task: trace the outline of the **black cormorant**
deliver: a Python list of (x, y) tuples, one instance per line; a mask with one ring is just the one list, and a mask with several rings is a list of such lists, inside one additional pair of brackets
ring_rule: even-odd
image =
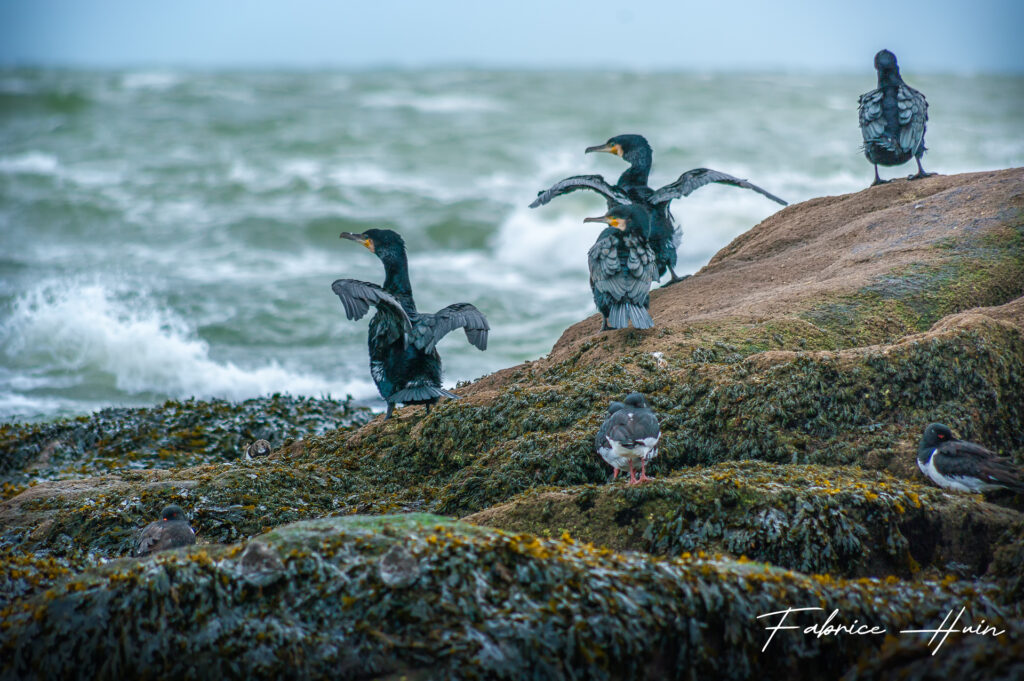
[[(608, 416), (600, 428), (595, 439), (595, 445), (598, 453), (614, 469), (613, 480), (617, 477), (619, 470), (629, 468), (629, 484), (636, 484), (650, 479), (645, 473), (646, 463), (656, 456), (661, 433), (657, 417), (649, 407), (643, 394), (635, 392), (628, 395), (623, 402), (613, 402), (609, 405)], [(639, 475), (634, 481), (633, 473), (637, 464), (641, 467)]]
[(586, 218), (583, 222), (602, 222), (609, 225), (600, 235), (588, 253), (591, 287), (595, 303), (603, 317), (602, 331), (628, 327), (630, 321), (636, 329), (652, 328), (654, 324), (648, 310), (650, 285), (656, 279), (657, 269), (656, 256), (649, 243), (650, 219), (646, 209), (639, 204), (613, 206), (605, 216)]
[(371, 229), (361, 234), (341, 233), (341, 238), (359, 242), (376, 255), (384, 264), (385, 278), (383, 286), (351, 279), (340, 279), (333, 282), (332, 289), (340, 298), (348, 319), (357, 320), (363, 317), (371, 304), (378, 309), (369, 326), (369, 347), (371, 376), (387, 406), (386, 418), (390, 417), (396, 404), (425, 404), (428, 414), (431, 406), (441, 397), (458, 398), (441, 387), (441, 361), (435, 346), (447, 333), (462, 327), (469, 342), (481, 350), (486, 350), (489, 326), (483, 314), (470, 303), (458, 303), (450, 305), (433, 314), (417, 312), (412, 293), (404, 241), (392, 230)]
[(652, 149), (642, 135), (626, 134), (613, 137), (603, 145), (588, 147), (584, 152), (609, 152), (622, 158), (631, 165), (619, 178), (615, 185), (610, 185), (599, 175), (570, 176), (540, 193), (530, 207), (535, 208), (545, 204), (557, 196), (581, 189), (593, 190), (604, 196), (609, 207), (637, 203), (646, 206), (652, 217), (651, 244), (658, 258), (658, 280), (668, 271), (671, 275), (670, 283), (681, 281), (674, 271), (677, 260), (677, 250), (683, 232), (675, 226), (669, 207), (672, 200), (688, 195), (698, 188), (710, 183), (720, 183), (753, 190), (785, 206), (787, 202), (751, 183), (724, 173), (706, 168), (696, 168), (683, 173), (676, 181), (655, 191), (647, 185), (652, 163)]
[(176, 505), (169, 505), (162, 511), (160, 520), (149, 524), (142, 530), (137, 539), (134, 550), (134, 555), (139, 557), (163, 550), (196, 544), (194, 531), (190, 527), (182, 509)]
[(920, 470), (930, 479), (943, 488), (963, 492), (981, 492), (1005, 488), (1024, 495), (1024, 475), (1008, 459), (999, 457), (983, 446), (954, 438), (951, 430), (943, 424), (933, 423), (926, 427), (918, 448), (917, 461)]
[(871, 186), (888, 182), (879, 178), (878, 165), (893, 166), (905, 163), (912, 157), (916, 159), (919, 172), (907, 179), (917, 179), (933, 175), (924, 171), (921, 162), (921, 157), (926, 150), (924, 139), (926, 128), (928, 104), (923, 94), (905, 84), (900, 75), (895, 55), (886, 49), (876, 53), (874, 62), (878, 77), (878, 87), (859, 97), (859, 122), (864, 143), (863, 147), (866, 158), (874, 164), (875, 179)]

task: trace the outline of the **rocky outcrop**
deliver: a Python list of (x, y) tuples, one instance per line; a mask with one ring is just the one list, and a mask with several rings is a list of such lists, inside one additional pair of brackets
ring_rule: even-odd
[[(7, 671), (74, 669), (113, 630), (124, 643), (102, 672), (110, 676), (157, 668), (170, 675), (176, 663), (159, 651), (164, 643), (229, 675), (280, 676), (283, 660), (312, 675), (443, 677), (514, 676), (526, 665), (540, 677), (558, 678), (570, 664), (596, 678), (740, 678), (793, 668), (827, 677), (880, 678), (931, 651), (908, 639), (786, 637), (775, 657), (756, 654), (764, 642), (761, 610), (813, 602), (889, 627), (938, 624), (949, 607), (969, 607), (976, 618), (1019, 620), (1024, 614), (1024, 584), (1019, 577), (1024, 500), (1011, 496), (962, 496), (936, 490), (917, 471), (913, 456), (924, 424), (935, 420), (1020, 462), (1024, 452), (1024, 169), (891, 183), (847, 196), (822, 198), (787, 208), (736, 239), (691, 279), (651, 294), (655, 330), (600, 333), (597, 316), (569, 328), (547, 357), (499, 372), (458, 389), (465, 399), (443, 403), (426, 415), (420, 407), (403, 408), (390, 421), (305, 435), (301, 445), (278, 443), (272, 456), (246, 462), (214, 451), (163, 470), (107, 467), (85, 447), (84, 479), (74, 475), (75, 451), (58, 455), (60, 475), (34, 475), (38, 484), (0, 504), (0, 556), (7, 580), (0, 592), (5, 650), (20, 650)], [(608, 402), (634, 390), (645, 392), (662, 420), (663, 439), (651, 471), (659, 481), (637, 488), (607, 482), (609, 471), (591, 449)], [(140, 562), (124, 559), (133, 533), (169, 502), (188, 508), (202, 546)], [(963, 636), (946, 644), (959, 659), (1001, 655), (1020, 640)], [(332, 516), (421, 512), (465, 518), (481, 527), (433, 518), (317, 520)], [(69, 653), (44, 661), (26, 641), (47, 645), (70, 636)], [(18, 458), (10, 469), (22, 475), (38, 457)], [(3, 435), (16, 448), (27, 441), (9, 428)], [(419, 577), (405, 575), (418, 560)]]

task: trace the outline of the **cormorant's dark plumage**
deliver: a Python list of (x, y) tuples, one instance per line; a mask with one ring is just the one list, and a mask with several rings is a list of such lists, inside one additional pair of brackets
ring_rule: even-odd
[(928, 478), (943, 488), (964, 492), (981, 492), (1004, 488), (1024, 495), (1024, 474), (1007, 459), (999, 457), (985, 447), (955, 438), (951, 430), (943, 424), (933, 423), (926, 427), (918, 449), (917, 462), (920, 469)]
[(387, 402), (387, 419), (397, 403), (427, 405), (427, 409), (441, 397), (458, 398), (454, 394), (441, 388), (441, 360), (434, 346), (448, 333), (462, 327), (469, 342), (480, 350), (486, 350), (489, 326), (483, 314), (469, 302), (452, 304), (433, 314), (417, 312), (412, 294), (404, 242), (398, 234), (390, 230), (371, 229), (362, 234), (342, 233), (341, 238), (360, 242), (381, 260), (385, 268), (384, 286), (350, 279), (340, 279), (333, 282), (332, 289), (339, 297), (350, 320), (363, 318), (372, 304), (378, 309), (369, 326), (369, 346), (371, 375), (382, 397)]
[(921, 158), (926, 149), (924, 142), (926, 128), (928, 104), (923, 94), (905, 84), (900, 75), (895, 55), (887, 50), (882, 50), (875, 55), (875, 66), (878, 76), (878, 87), (859, 98), (859, 121), (864, 143), (863, 147), (866, 158), (874, 164), (875, 178), (872, 186), (886, 182), (879, 177), (877, 165), (894, 166), (907, 162), (912, 157), (916, 159), (919, 171), (907, 179), (916, 179), (933, 175), (924, 171), (921, 165)]
[(163, 550), (191, 545), (195, 544), (195, 533), (190, 527), (182, 509), (176, 505), (169, 505), (162, 511), (160, 520), (149, 524), (141, 531), (137, 539), (134, 550), (134, 555), (139, 557)]
[[(657, 417), (650, 408), (643, 393), (630, 393), (623, 402), (612, 402), (608, 409), (608, 416), (600, 428), (595, 439), (595, 446), (598, 453), (614, 469), (613, 480), (617, 477), (619, 471), (629, 468), (629, 483), (634, 484), (651, 479), (645, 473), (646, 463), (657, 455), (657, 449), (661, 434)], [(638, 463), (640, 467), (639, 477), (634, 480), (633, 473)]]
[(653, 153), (646, 139), (642, 135), (626, 134), (612, 137), (606, 144), (587, 148), (585, 152), (607, 152), (621, 157), (631, 165), (619, 178), (615, 185), (610, 185), (599, 175), (576, 176), (564, 179), (538, 195), (531, 208), (544, 205), (557, 196), (581, 189), (596, 191), (606, 199), (609, 208), (616, 205), (640, 204), (648, 210), (652, 223), (650, 241), (658, 262), (658, 279), (669, 271), (672, 283), (681, 280), (673, 271), (677, 261), (677, 250), (683, 232), (675, 226), (669, 207), (672, 200), (688, 195), (698, 188), (710, 183), (720, 183), (753, 190), (783, 205), (788, 205), (784, 200), (746, 181), (721, 172), (705, 168), (696, 168), (682, 174), (676, 181), (657, 190), (648, 187), (648, 180), (652, 164)]
[(656, 256), (648, 241), (650, 230), (650, 218), (645, 208), (640, 205), (631, 204), (612, 207), (605, 216), (594, 218), (586, 218), (584, 222), (603, 222), (609, 225), (600, 235), (588, 254), (591, 287), (595, 302), (603, 317), (602, 330), (627, 328), (631, 322), (635, 329), (651, 328), (654, 324), (648, 310), (650, 286), (657, 274)]

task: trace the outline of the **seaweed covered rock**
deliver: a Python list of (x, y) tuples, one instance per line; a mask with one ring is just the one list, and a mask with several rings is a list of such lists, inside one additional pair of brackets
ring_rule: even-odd
[[(913, 585), (869, 578), (855, 581), (801, 575), (755, 563), (693, 557), (669, 560), (619, 554), (564, 538), (553, 540), (478, 528), (431, 515), (326, 518), (282, 527), (244, 544), (172, 551), (138, 562), (118, 561), (80, 574), (37, 596), (15, 602), (2, 611), (0, 678), (187, 678), (198, 668), (209, 678), (372, 678), (405, 676), (424, 679), (525, 678), (685, 679), (791, 675), (835, 678), (885, 642), (884, 635), (819, 637), (781, 630), (771, 639), (762, 616), (795, 607), (838, 608), (843, 622), (865, 622), (891, 633), (939, 622), (949, 609), (967, 607), (972, 618), (986, 620), (1019, 636), (1019, 626), (1002, 620), (991, 587), (951, 580)], [(397, 549), (406, 553), (414, 568), (406, 580), (389, 581), (387, 560)], [(794, 614), (791, 621), (806, 627), (825, 620), (827, 611)], [(257, 580), (248, 558), (254, 546), (270, 560)], [(977, 641), (977, 655), (997, 650), (1004, 642), (992, 637)], [(947, 644), (955, 650), (964, 638)]]
[(613, 549), (672, 556), (682, 553), (723, 553), (770, 563), (795, 571), (851, 576), (914, 576), (923, 566), (940, 575), (951, 572), (965, 576), (981, 576), (990, 569), (995, 552), (1017, 545), (1016, 527), (1024, 521), (1023, 514), (966, 497), (902, 481), (881, 473), (843, 467), (777, 465), (746, 461), (698, 468), (639, 487), (620, 485), (582, 485), (554, 491), (532, 490), (509, 502), (466, 517), (467, 522), (505, 530), (554, 537), (566, 531), (578, 539)]
[(162, 469), (234, 460), (240, 456), (245, 445), (257, 439), (267, 439), (275, 449), (303, 437), (359, 425), (370, 419), (369, 409), (352, 406), (351, 400), (314, 399), (276, 395), (266, 398), (256, 398), (237, 403), (215, 400), (170, 401), (154, 408), (107, 408), (92, 415), (45, 424), (8, 424), (0, 426), (0, 478), (7, 495), (39, 481), (101, 474), (120, 469)]
[[(171, 403), (157, 410), (112, 411), (50, 426), (3, 426), (0, 471), (8, 498), (0, 504), (0, 654), (6, 675), (175, 676), (187, 662), (227, 677), (324, 677), (497, 678), (584, 676), (588, 678), (739, 678), (792, 674), (872, 679), (904, 674), (935, 678), (927, 644), (902, 638), (778, 636), (764, 655), (765, 629), (757, 614), (812, 603), (888, 629), (937, 625), (951, 608), (968, 607), (975, 618), (1020, 620), (1024, 610), (1022, 498), (948, 494), (927, 485), (915, 466), (916, 445), (924, 425), (935, 420), (1019, 463), (1024, 453), (1024, 169), (894, 183), (789, 207), (732, 242), (692, 279), (652, 293), (653, 330), (600, 333), (597, 316), (569, 328), (548, 356), (459, 387), (464, 399), (439, 404), (428, 416), (416, 406), (353, 430), (366, 417), (337, 402), (278, 398), (241, 404)], [(633, 391), (644, 392), (661, 418), (661, 449), (651, 471), (659, 481), (634, 489), (605, 484), (609, 472), (591, 447), (607, 403)], [(126, 559), (134, 533), (170, 502), (186, 508), (201, 546), (142, 560)], [(1010, 657), (1022, 632), (1009, 623), (1007, 637), (963, 636), (943, 650), (974, 674), (978, 659), (997, 660), (995, 678), (1017, 678)], [(272, 456), (239, 461), (240, 445), (259, 436), (272, 442)], [(419, 514), (442, 513), (530, 534), (511, 534)], [(566, 531), (599, 546), (551, 540)]]
[(609, 401), (634, 390), (644, 392), (661, 418), (662, 442), (652, 473), (664, 477), (692, 466), (751, 459), (780, 464), (856, 465), (919, 481), (914, 455), (923, 424), (941, 419), (965, 437), (1019, 460), (1024, 451), (1024, 221), (1024, 170), (1013, 170), (887, 184), (848, 196), (819, 199), (785, 209), (740, 237), (694, 277), (651, 295), (659, 328), (598, 333), (599, 319), (589, 319), (569, 329), (548, 357), (502, 371), (460, 388), (466, 399), (439, 404), (428, 416), (418, 407), (405, 408), (392, 420), (308, 436), (291, 460), (213, 463), (168, 473), (124, 471), (105, 479), (46, 483), (0, 505), (3, 536), (27, 551), (84, 550), (119, 556), (124, 531), (139, 526), (167, 503), (178, 502), (191, 509), (201, 541), (233, 541), (282, 523), (331, 514), (424, 511), (463, 516), (500, 504), (530, 489), (602, 483), (608, 474), (590, 444)]

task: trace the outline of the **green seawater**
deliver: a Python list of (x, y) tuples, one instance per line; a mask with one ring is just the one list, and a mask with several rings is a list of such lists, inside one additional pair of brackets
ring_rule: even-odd
[[(140, 405), (189, 396), (237, 399), (276, 393), (346, 396), (381, 407), (367, 369), (366, 321), (348, 322), (329, 284), (338, 277), (382, 282), (383, 270), (372, 254), (337, 234), (376, 227), (394, 229), (406, 237), (417, 304), (426, 311), (464, 300), (483, 310), (493, 326), (488, 351), (480, 353), (455, 332), (439, 345), (449, 386), (546, 353), (566, 327), (595, 312), (587, 282), (586, 252), (599, 231), (581, 220), (605, 211), (598, 195), (578, 191), (536, 211), (526, 208), (537, 192), (567, 175), (598, 173), (613, 181), (625, 167), (619, 158), (582, 151), (626, 131), (646, 135), (656, 151), (652, 185), (669, 183), (685, 170), (705, 166), (743, 177), (794, 203), (818, 196), (856, 191), (869, 185), (873, 170), (861, 153), (856, 109), (857, 95), (875, 86), (873, 71), (855, 75), (638, 73), (505, 71), (249, 72), (0, 70), (0, 421), (51, 419), (113, 405)], [(931, 107), (924, 168), (946, 174), (1024, 165), (1024, 77), (916, 75), (905, 70), (906, 81), (926, 94)], [(694, 272), (729, 241), (780, 208), (754, 192), (710, 185), (673, 205), (684, 232), (678, 272)], [(914, 167), (883, 169), (884, 177), (906, 176)]]

